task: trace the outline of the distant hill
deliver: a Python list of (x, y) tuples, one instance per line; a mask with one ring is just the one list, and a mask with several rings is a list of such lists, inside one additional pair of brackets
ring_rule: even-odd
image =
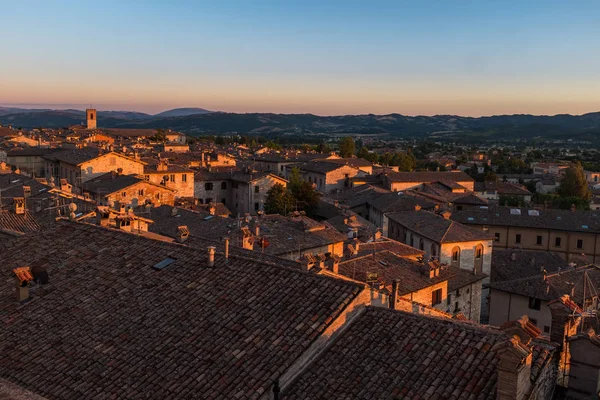
[[(406, 116), (399, 114), (377, 115), (372, 114), (335, 116), (318, 116), (311, 114), (232, 113), (212, 112), (198, 108), (173, 109), (156, 115), (123, 111), (104, 111), (98, 113), (98, 126), (109, 128), (162, 128), (180, 131), (191, 135), (212, 134), (236, 134), (269, 136), (273, 137), (281, 134), (308, 135), (375, 134), (398, 137), (424, 137), (458, 139), (474, 142), (493, 140), (508, 140), (541, 138), (546, 139), (600, 141), (600, 113), (591, 113), (577, 116), (564, 114), (552, 116), (518, 115), (502, 115), (476, 118), (447, 115), (425, 116)], [(4, 114), (6, 108), (0, 108), (0, 124), (26, 128), (45, 127), (63, 127), (84, 122), (85, 118), (84, 112), (79, 110), (26, 110)]]
[(200, 114), (205, 114), (213, 112), (202, 108), (176, 108), (156, 114), (152, 117), (156, 118), (175, 117), (179, 117)]

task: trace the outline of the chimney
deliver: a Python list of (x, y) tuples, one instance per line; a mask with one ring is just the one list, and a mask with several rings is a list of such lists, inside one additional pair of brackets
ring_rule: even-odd
[(512, 261), (516, 261), (517, 260), (517, 256), (516, 252), (512, 252), (511, 255), (511, 259)]
[(535, 266), (535, 257), (532, 257), (530, 260), (530, 264), (531, 266)]
[(379, 240), (382, 236), (382, 233), (380, 229), (378, 227), (374, 235), (374, 237), (375, 240)]
[(389, 296), (389, 307), (390, 309), (394, 309), (396, 308), (396, 304), (398, 287), (398, 280), (394, 279), (392, 282), (392, 288), (391, 292)]
[(254, 228), (254, 233), (256, 237), (260, 236), (260, 225), (257, 223), (255, 223)]
[(331, 270), (333, 273), (338, 274), (339, 272), (339, 265), (340, 257), (334, 254), (333, 254), (329, 257), (331, 257)]
[(208, 249), (208, 266), (210, 267), (214, 267), (215, 263), (215, 251), (216, 247), (214, 246), (209, 246)]
[(208, 209), (209, 213), (209, 214), (214, 216), (216, 213), (216, 208), (213, 203), (210, 203), (210, 205)]
[(532, 353), (525, 345), (520, 342), (519, 336), (515, 335), (505, 343), (505, 347), (499, 350), (498, 354), (500, 361), (497, 367), (498, 374), (496, 390), (496, 399), (501, 400), (523, 400), (526, 396), (530, 388), (531, 382), (531, 371)]
[(303, 255), (304, 256), (300, 259), (301, 265), (301, 270), (304, 272), (308, 272), (314, 265), (316, 261), (313, 255), (308, 253)]
[(414, 208), (416, 212), (417, 211), (420, 211), (422, 208), (422, 206), (418, 204), (416, 204)]
[(25, 213), (25, 199), (22, 197), (18, 197), (13, 199), (14, 206), (14, 210), (15, 214), (20, 215), (26, 214)]
[(450, 212), (446, 210), (447, 211), (442, 212), (441, 215), (442, 215), (444, 219), (449, 220), (451, 216), (451, 212)]
[(30, 267), (20, 267), (14, 269), (13, 272), (15, 276), (16, 290), (16, 300), (20, 303), (29, 300), (29, 283), (34, 279), (30, 271)]
[(225, 262), (228, 262), (229, 256), (229, 244), (230, 240), (229, 237), (225, 237), (224, 240), (224, 250)]
[(354, 242), (354, 246), (356, 250), (357, 255), (360, 249), (360, 242), (358, 238), (355, 238), (353, 242)]
[(189, 236), (190, 233), (188, 227), (184, 225), (185, 226), (178, 226), (177, 231), (178, 233), (177, 240), (179, 243), (183, 243)]

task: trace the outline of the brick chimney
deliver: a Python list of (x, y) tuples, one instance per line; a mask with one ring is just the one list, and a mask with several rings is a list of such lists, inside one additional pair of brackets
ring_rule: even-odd
[(389, 296), (389, 307), (390, 309), (394, 309), (396, 308), (396, 304), (398, 288), (398, 280), (394, 279), (392, 282), (392, 288), (391, 292)]
[(188, 238), (190, 233), (188, 227), (184, 225), (182, 226), (178, 226), (177, 231), (177, 242), (182, 243)]
[(501, 400), (523, 400), (530, 389), (531, 383), (531, 372), (532, 352), (520, 341), (519, 336), (516, 335), (501, 345), (505, 346), (497, 351), (500, 361), (497, 367), (498, 377), (496, 386), (496, 399)]
[(336, 274), (340, 273), (339, 272), (339, 265), (340, 257), (334, 254), (334, 255), (331, 256), (331, 271)]
[(20, 215), (26, 214), (25, 213), (25, 199), (22, 197), (18, 197), (13, 199), (14, 209), (15, 214)]
[(15, 277), (16, 289), (16, 300), (21, 303), (29, 299), (29, 284), (33, 279), (30, 269), (30, 267), (20, 267), (14, 269), (13, 272)]
[(209, 246), (208, 249), (208, 266), (210, 267), (214, 267), (215, 263), (215, 253), (216, 247), (214, 246)]

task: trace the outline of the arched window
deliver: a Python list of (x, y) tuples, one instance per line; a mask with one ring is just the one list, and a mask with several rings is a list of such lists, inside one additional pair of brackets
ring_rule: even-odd
[(90, 113), (90, 120), (94, 120), (94, 114), (92, 113)]
[(460, 266), (460, 248), (457, 246), (452, 249), (452, 257), (451, 262), (453, 266)]
[(420, 250), (424, 250), (424, 243), (423, 239), (420, 239), (419, 242), (419, 248)]
[(484, 246), (480, 244), (475, 247), (474, 272), (476, 274), (482, 273), (483, 266)]
[(483, 252), (484, 250), (482, 245), (480, 244), (481, 245), (477, 245), (475, 251), (475, 259), (481, 259), (483, 256)]

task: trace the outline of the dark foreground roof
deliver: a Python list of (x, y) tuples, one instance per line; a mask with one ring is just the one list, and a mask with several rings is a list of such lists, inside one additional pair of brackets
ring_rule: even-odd
[[(509, 337), (499, 330), (448, 319), (441, 319), (385, 309), (368, 307), (358, 320), (349, 327), (334, 344), (303, 373), (282, 396), (285, 400), (304, 399), (496, 399), (497, 368), (499, 363), (498, 352)], [(543, 366), (551, 354), (551, 348), (534, 344), (532, 365)], [(532, 370), (532, 380), (536, 381), (540, 367)]]
[[(208, 268), (206, 251), (148, 239), (119, 231), (83, 224), (60, 221), (54, 229), (0, 244), (0, 272), (3, 277), (0, 288), (0, 377), (50, 399), (169, 398), (256, 399), (269, 391), (272, 384), (308, 347), (358, 293), (361, 288), (354, 284), (232, 255), (227, 265), (220, 253), (216, 257), (216, 267)], [(25, 265), (46, 267), (50, 277), (50, 287), (32, 289), (33, 299), (21, 306), (14, 299), (14, 285), (11, 269)], [(162, 270), (156, 270), (152, 267), (169, 257), (177, 260)]]

